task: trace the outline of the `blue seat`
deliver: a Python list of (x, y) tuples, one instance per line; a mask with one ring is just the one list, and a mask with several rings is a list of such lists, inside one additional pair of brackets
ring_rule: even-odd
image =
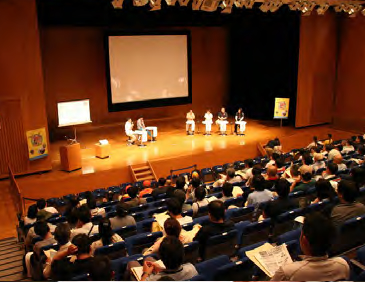
[(266, 241), (263, 241), (247, 246), (244, 247), (239, 249), (237, 253), (238, 257), (242, 259), (247, 257), (246, 254), (247, 251), (250, 251), (261, 246), (266, 243), (268, 242)]
[(149, 204), (143, 204), (139, 205), (135, 207), (131, 207), (129, 210), (130, 213), (135, 213), (147, 210), (150, 207)]
[(168, 205), (167, 204), (167, 199), (161, 199), (163, 200), (158, 200), (153, 202), (149, 205), (151, 205), (151, 207), (156, 207), (156, 208), (164, 206)]
[(226, 219), (229, 219), (236, 223), (243, 221), (251, 221), (255, 209), (253, 205), (250, 206), (237, 208), (229, 209), (226, 212)]
[(295, 191), (297, 192), (293, 192), (289, 193), (288, 197), (291, 198), (297, 198), (305, 196), (305, 195), (304, 191)]
[(136, 255), (131, 255), (127, 257), (124, 257), (116, 259), (111, 261), (111, 269), (114, 271), (115, 275), (115, 281), (123, 281), (124, 279), (124, 274), (127, 267), (128, 262), (133, 261), (137, 261), (142, 262), (144, 258), (141, 254), (134, 254)]
[(64, 216), (60, 216), (58, 217), (54, 217), (47, 220), (50, 223), (54, 225), (58, 225), (56, 224), (67, 222), (67, 218)]
[(184, 245), (184, 253), (185, 251), (184, 263), (191, 262), (189, 263), (195, 264), (197, 261), (199, 257), (199, 244), (197, 241), (193, 241), (193, 242), (185, 244)]
[(192, 173), (186, 172), (182, 173), (181, 174), (180, 172), (179, 177), (186, 177), (184, 176), (190, 177), (190, 174)]
[(294, 240), (299, 240), (301, 232), (301, 229), (297, 228), (299, 229), (292, 230), (278, 236), (276, 239), (277, 244), (280, 245), (287, 242)]
[(198, 263), (195, 265), (196, 269), (199, 274), (200, 275), (204, 276), (206, 281), (212, 281), (214, 277), (218, 268), (222, 266), (230, 263), (229, 257), (225, 255), (221, 255), (211, 259), (207, 260), (203, 262)]
[(100, 188), (98, 189), (97, 189), (92, 192), (95, 198), (97, 198), (104, 197), (106, 194), (106, 190), (104, 188)]
[(116, 216), (116, 211), (113, 210), (108, 212), (107, 211), (106, 216), (107, 218), (111, 218)]
[(125, 257), (127, 253), (126, 248), (126, 244), (123, 240), (122, 242), (119, 242), (98, 248), (95, 251), (95, 255), (104, 255), (108, 257), (112, 260), (121, 257)]
[(140, 213), (135, 213), (129, 214), (134, 217), (135, 221), (137, 222), (141, 221), (145, 219), (145, 212), (138, 212)]
[(289, 253), (294, 261), (299, 259), (299, 255), (302, 255), (302, 250), (301, 252), (300, 244), (299, 240), (294, 240), (286, 242), (285, 243), (286, 245)]
[(222, 165), (217, 165), (212, 167), (212, 171), (216, 174), (222, 173), (226, 171), (225, 170)]
[(87, 273), (85, 274), (81, 274), (76, 276), (72, 278), (71, 277), (71, 281), (89, 281), (89, 274)]
[(187, 216), (192, 217), (193, 215), (193, 211), (191, 208), (190, 210), (184, 211), (180, 214), (184, 217)]
[[(199, 207), (199, 208), (197, 212), (194, 216), (196, 218), (208, 215), (208, 205), (204, 206)], [(193, 215), (191, 212), (191, 216)]]
[(60, 199), (58, 198), (50, 198), (45, 202), (47, 202), (47, 206), (51, 206), (55, 207), (60, 206)]
[(151, 233), (144, 233), (135, 235), (130, 237), (125, 240), (129, 256), (130, 255), (137, 254), (142, 252), (145, 248), (148, 248), (153, 245), (155, 241), (159, 238), (163, 236), (162, 232), (155, 232)]
[(249, 259), (247, 258), (243, 258), (243, 259), (233, 262), (231, 262), (222, 266), (218, 267), (218, 269), (216, 270), (212, 280), (215, 281), (248, 281), (252, 280), (254, 272), (254, 266), (253, 262)]
[(93, 242), (100, 240), (100, 234), (98, 233), (94, 233), (96, 234), (91, 234), (89, 237), (90, 241)]
[(102, 215), (95, 215), (97, 216), (93, 216), (91, 219), (91, 221), (94, 225), (98, 225), (99, 223), (102, 219), (103, 218)]
[(324, 170), (325, 172), (326, 168), (321, 168), (316, 171), (316, 175), (321, 175)]
[(149, 232), (151, 231), (153, 222), (155, 222), (155, 219), (153, 218), (148, 218), (136, 223), (137, 224), (137, 229), (138, 233)]
[(137, 226), (135, 225), (130, 225), (128, 226), (122, 226), (124, 227), (114, 229), (113, 232), (118, 234), (118, 235), (124, 239), (137, 234)]
[(219, 255), (226, 255), (230, 257), (234, 256), (236, 251), (235, 247), (237, 243), (237, 237), (238, 231), (234, 229), (230, 231), (221, 233), (221, 234), (210, 237), (206, 242), (205, 252), (204, 252), (203, 256), (204, 260), (213, 258)]
[(167, 179), (169, 180), (176, 179), (178, 176), (176, 174), (174, 174), (167, 176), (166, 180)]
[(163, 213), (163, 212), (167, 211), (167, 207), (165, 206), (161, 206), (161, 207), (149, 209), (150, 210), (145, 211), (145, 218), (149, 218), (153, 216), (155, 214)]
[(305, 209), (297, 208), (299, 209), (291, 210), (279, 215), (273, 223), (273, 236), (276, 237), (279, 235), (294, 229), (295, 224), (294, 226), (294, 221), (296, 217), (304, 215), (304, 213)]
[(203, 168), (201, 171), (202, 179), (204, 183), (208, 182), (216, 180), (215, 179), (214, 174), (211, 168)]
[(228, 199), (224, 202), (225, 207), (227, 208), (232, 205), (234, 206), (241, 207), (245, 200), (241, 195), (240, 197), (236, 197)]
[(58, 243), (55, 243), (41, 247), (41, 250), (45, 251), (48, 250), (53, 249), (57, 251), (59, 250), (59, 246)]
[(160, 194), (157, 196), (157, 200), (167, 199), (165, 198), (167, 197), (166, 193), (162, 193), (164, 194)]
[(108, 187), (107, 190), (113, 193), (118, 194), (121, 192), (121, 187), (117, 186), (110, 186), (112, 187)]
[(271, 219), (267, 219), (260, 221), (251, 223), (246, 221), (246, 222), (237, 223), (235, 224), (236, 228), (238, 231), (238, 244), (241, 246), (246, 246), (251, 245), (258, 242), (268, 240), (270, 234), (271, 224)]
[(206, 224), (207, 223), (209, 223), (210, 219), (209, 221), (209, 216), (202, 216), (204, 217), (195, 218), (193, 221), (194, 224), (200, 224), (202, 226)]

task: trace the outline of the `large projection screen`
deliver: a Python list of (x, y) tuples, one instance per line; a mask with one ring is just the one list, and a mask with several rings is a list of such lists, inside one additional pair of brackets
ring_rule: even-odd
[(108, 91), (108, 101), (109, 111), (115, 111), (172, 105), (185, 104), (191, 103), (192, 99), (191, 90), (191, 82), (190, 67), (191, 69), (190, 34), (187, 30), (178, 32), (141, 33), (136, 34), (124, 33), (107, 33), (106, 38), (106, 55)]

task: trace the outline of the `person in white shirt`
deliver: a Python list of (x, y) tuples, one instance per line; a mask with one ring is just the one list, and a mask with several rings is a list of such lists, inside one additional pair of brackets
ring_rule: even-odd
[(27, 215), (24, 219), (24, 225), (28, 225), (32, 224), (36, 222), (37, 213), (38, 211), (37, 206), (38, 205), (34, 204), (30, 206), (29, 206), (28, 210)]
[(341, 153), (343, 154), (347, 154), (352, 151), (355, 151), (355, 149), (353, 145), (351, 140), (346, 140), (344, 143)]
[(343, 163), (343, 159), (342, 155), (336, 155), (333, 160), (333, 163), (337, 164), (338, 168), (338, 171), (342, 171), (347, 169), (347, 168), (346, 164)]
[(205, 120), (204, 122), (203, 120), (203, 124), (205, 124), (206, 128), (205, 136), (206, 135), (211, 135), (211, 127), (213, 123), (213, 115), (210, 111), (209, 109), (208, 109), (204, 116)]
[(312, 142), (305, 148), (309, 150), (313, 147), (317, 147), (318, 145), (322, 145), (322, 142), (318, 141), (318, 137), (317, 136), (313, 136), (313, 142)]
[(37, 204), (38, 212), (43, 210), (52, 214), (58, 213), (57, 209), (56, 209), (53, 207), (49, 207), (48, 208), (47, 203), (44, 198), (37, 200)]
[(144, 121), (143, 117), (140, 117), (137, 121), (137, 130), (142, 131), (147, 131), (148, 135), (151, 136), (151, 130), (152, 132), (152, 141), (156, 141), (157, 133), (157, 127), (155, 126), (150, 126), (146, 127)]
[(77, 211), (78, 221), (76, 225), (76, 228), (72, 230), (71, 234), (71, 238), (72, 238), (79, 234), (85, 234), (88, 236), (93, 235), (91, 234), (99, 233), (98, 226), (93, 224), (91, 221), (91, 216), (90, 209), (86, 206), (88, 205), (81, 205), (83, 206), (79, 207)]
[(314, 172), (315, 172), (319, 169), (327, 167), (326, 166), (325, 162), (323, 161), (323, 157), (324, 158), (322, 154), (318, 153), (314, 153), (314, 164), (312, 166)]
[(336, 155), (340, 155), (341, 154), (339, 150), (338, 151), (338, 147), (335, 147), (331, 145), (326, 145), (326, 149), (328, 152), (327, 160), (329, 161), (333, 160), (333, 159)]
[[(195, 127), (195, 115), (191, 109), (186, 115), (186, 120), (187, 118), (186, 125), (186, 129), (187, 135), (194, 135)], [(189, 128), (190, 130), (190, 127), (192, 132), (190, 134)]]
[(130, 138), (130, 141), (131, 145), (132, 143), (133, 145), (137, 138), (135, 135), (133, 131), (133, 129), (134, 123), (133, 125), (132, 119), (129, 118), (125, 124), (125, 131), (126, 135)]
[(114, 233), (112, 229), (110, 220), (107, 218), (103, 218), (99, 223), (99, 231), (100, 239), (96, 241), (91, 244), (91, 254), (94, 255), (96, 249), (101, 247), (110, 245), (115, 243), (125, 241), (118, 234)]

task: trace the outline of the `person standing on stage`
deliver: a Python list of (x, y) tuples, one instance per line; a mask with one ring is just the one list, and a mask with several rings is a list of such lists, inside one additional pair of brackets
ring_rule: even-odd
[(244, 113), (242, 112), (242, 108), (239, 108), (235, 116), (235, 131), (234, 131), (237, 135), (237, 131), (239, 124), (240, 126), (240, 122), (242, 122), (244, 118)]
[(205, 135), (211, 135), (211, 127), (213, 123), (213, 115), (210, 110), (211, 109), (208, 109), (204, 116), (205, 120), (204, 122), (203, 120), (203, 125), (204, 123), (206, 127), (206, 131)]
[(130, 144), (134, 144), (135, 140), (136, 142), (137, 137), (134, 135), (133, 128), (134, 125), (131, 118), (128, 118), (127, 122), (125, 124), (125, 132), (128, 137), (130, 137)]
[(220, 112), (218, 114), (218, 118), (216, 122), (217, 125), (219, 125), (221, 133), (221, 135), (226, 135), (226, 126), (228, 123), (228, 116), (227, 112), (226, 112), (224, 107), (222, 107)]
[[(195, 115), (191, 109), (186, 115), (186, 119), (187, 119), (186, 123), (186, 127), (187, 135), (194, 135), (195, 127), (195, 123), (194, 118), (195, 120)], [(189, 132), (189, 128), (191, 125), (191, 129), (192, 133)]]

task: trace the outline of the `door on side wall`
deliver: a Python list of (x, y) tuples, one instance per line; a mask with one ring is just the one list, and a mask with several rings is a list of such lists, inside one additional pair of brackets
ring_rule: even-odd
[(18, 173), (26, 171), (28, 167), (28, 153), (26, 135), (23, 126), (23, 121), (22, 117), (21, 104), (20, 100), (7, 100), (3, 101), (0, 101), (0, 177), (4, 177), (8, 176), (8, 165), (10, 165), (14, 173)]

